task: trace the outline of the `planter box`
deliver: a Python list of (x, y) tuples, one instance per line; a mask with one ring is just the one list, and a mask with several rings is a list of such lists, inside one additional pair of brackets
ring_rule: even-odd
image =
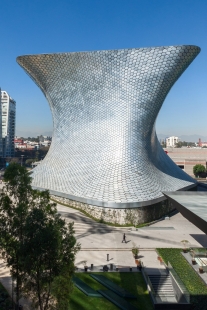
[(203, 270), (203, 268), (199, 268), (199, 272), (201, 275), (204, 271)]

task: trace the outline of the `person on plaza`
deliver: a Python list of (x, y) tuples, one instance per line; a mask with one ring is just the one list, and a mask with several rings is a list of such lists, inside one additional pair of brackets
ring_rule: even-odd
[(122, 243), (125, 242), (126, 244), (126, 236), (124, 232), (123, 237)]

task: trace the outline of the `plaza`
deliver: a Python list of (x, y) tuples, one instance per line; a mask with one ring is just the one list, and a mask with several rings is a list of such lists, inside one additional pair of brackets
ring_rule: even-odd
[[(170, 88), (198, 54), (201, 48), (195, 46), (184, 46), (178, 46), (70, 53), (18, 56), (17, 61), (43, 91), (50, 105), (54, 123), (54, 127), (52, 144), (46, 157), (32, 172), (32, 187), (39, 190), (49, 189), (51, 200), (56, 201), (58, 211), (67, 222), (74, 223), (75, 236), (81, 247), (75, 258), (76, 275), (73, 279), (75, 286), (91, 288), (78, 277), (78, 273), (89, 272), (94, 273), (107, 271), (120, 273), (141, 272), (149, 293), (154, 305), (173, 304), (182, 304), (185, 309), (190, 309), (190, 296), (167, 259), (168, 253), (163, 249), (178, 250), (187, 242), (190, 248), (207, 247), (207, 242), (205, 234), (175, 211), (175, 207), (170, 199), (165, 199), (166, 192), (196, 190), (198, 185), (196, 181), (177, 166), (163, 150), (157, 139), (155, 128), (156, 117)], [(11, 293), (11, 280), (9, 276), (1, 280)], [(129, 305), (126, 300), (120, 299), (117, 306), (123, 303), (135, 310), (133, 304)], [(112, 293), (100, 290), (105, 298)], [(29, 301), (21, 300), (25, 308), (29, 306)], [(112, 303), (119, 297), (112, 294)], [(134, 299), (140, 298), (137, 291)], [(139, 252), (134, 256), (133, 249)]]
[[(95, 274), (106, 279), (135, 296), (137, 300), (119, 299), (127, 306), (141, 310), (175, 310), (176, 305), (180, 310), (207, 310), (207, 234), (206, 222), (207, 185), (201, 187), (201, 182), (206, 183), (207, 152), (206, 113), (206, 101), (207, 43), (206, 39), (207, 19), (207, 1), (136, 1), (101, 1), (93, 0), (81, 1), (2, 1), (1, 6), (1, 35), (0, 66), (1, 70), (0, 139), (0, 187), (7, 182), (7, 174), (3, 175), (6, 168), (18, 163), (29, 171), (32, 189), (41, 191), (49, 190), (49, 194), (32, 191), (31, 198), (27, 204), (27, 185), (20, 188), (26, 193), (15, 198), (10, 205), (7, 198), (1, 195), (1, 251), (6, 253), (9, 270), (4, 262), (0, 262), (0, 310), (11, 310), (9, 293), (17, 307), (22, 292), (29, 300), (22, 299), (23, 310), (32, 310), (31, 302), (40, 303), (36, 308), (50, 310), (54, 307), (60, 310), (115, 310), (118, 306), (105, 297), (88, 295), (76, 285), (75, 278), (96, 292), (117, 294), (90, 276)], [(67, 222), (74, 222), (74, 235), (68, 227), (68, 236), (62, 220), (56, 224), (57, 213), (49, 214), (50, 202), (56, 202), (58, 211)], [(34, 273), (45, 248), (48, 256), (47, 262), (38, 274), (43, 278), (41, 294), (39, 283), (33, 287), (33, 283), (40, 278)], [(37, 209), (51, 219), (51, 230), (46, 234), (36, 213), (31, 213)], [(75, 239), (82, 248), (73, 257)], [(45, 197), (46, 204), (38, 204), (36, 197)], [(52, 142), (43, 148), (43, 139)], [(46, 273), (51, 277), (45, 286)], [(13, 284), (9, 271), (13, 272)], [(15, 142), (19, 150), (13, 148)], [(50, 273), (50, 265), (55, 273)], [(9, 211), (10, 206), (15, 213)]]
[[(78, 210), (59, 204), (57, 205), (58, 213), (68, 222), (74, 222), (75, 237), (81, 244), (81, 249), (77, 254), (75, 262), (77, 272), (84, 272), (84, 265), (87, 264), (89, 273), (91, 270), (91, 264), (93, 264), (93, 272), (102, 272), (104, 264), (111, 268), (111, 263), (114, 272), (129, 272), (131, 266), (132, 272), (139, 272), (136, 265), (132, 252), (132, 247), (138, 247), (139, 251), (138, 256), (146, 270), (152, 270), (160, 273), (165, 272), (165, 267), (157, 258), (158, 255), (156, 251), (157, 248), (183, 248), (182, 240), (186, 240), (189, 242), (188, 247), (197, 248), (207, 247), (207, 236), (199, 229), (176, 211), (169, 215), (151, 224), (151, 225), (138, 228), (132, 227), (116, 227), (97, 222), (86, 216)], [(1, 269), (0, 273), (1, 281), (12, 297), (12, 283), (9, 271), (1, 260)], [(27, 300), (21, 299), (21, 304), (24, 306), (24, 310), (30, 309), (30, 305)], [(126, 235), (126, 243), (122, 242), (124, 232)]]
[[(150, 252), (156, 248), (160, 248), (164, 247), (171, 248), (182, 248), (182, 243), (180, 242), (184, 239), (188, 240), (191, 247), (207, 247), (207, 236), (195, 226), (183, 217), (180, 213), (176, 213), (167, 219), (163, 219), (149, 226), (142, 227), (137, 230), (133, 227), (117, 227), (109, 226), (104, 224), (98, 223), (87, 217), (79, 211), (60, 205), (58, 205), (58, 212), (68, 221), (74, 221), (74, 226), (76, 238), (81, 244), (81, 250), (77, 256), (76, 261), (77, 265), (83, 259), (88, 260), (88, 264), (93, 263), (105, 264), (107, 256), (107, 251), (111, 251), (110, 257), (115, 256), (113, 259), (118, 264), (124, 264), (124, 260), (126, 266), (133, 264), (133, 257), (131, 253), (131, 250), (134, 244), (139, 247), (141, 253), (146, 251)], [(122, 236), (125, 232), (127, 243), (122, 243)], [(123, 261), (119, 251), (123, 251), (124, 255)], [(94, 256), (95, 263), (92, 261)], [(95, 257), (97, 255), (98, 256), (97, 261)]]

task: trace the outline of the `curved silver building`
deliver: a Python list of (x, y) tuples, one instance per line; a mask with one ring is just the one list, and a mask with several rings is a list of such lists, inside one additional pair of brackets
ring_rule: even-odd
[(100, 51), (48, 54), (19, 56), (17, 61), (41, 89), (48, 100), (52, 113), (54, 126), (52, 144), (46, 157), (41, 164), (34, 169), (33, 176), (33, 187), (49, 189), (52, 193), (92, 205), (114, 208), (129, 208), (140, 207), (154, 204), (164, 199), (162, 192), (186, 189), (195, 186), (195, 181), (172, 162), (163, 150), (158, 141), (155, 130), (155, 121), (165, 98), (172, 86), (201, 50), (197, 46), (169, 46), (168, 47), (140, 48)]

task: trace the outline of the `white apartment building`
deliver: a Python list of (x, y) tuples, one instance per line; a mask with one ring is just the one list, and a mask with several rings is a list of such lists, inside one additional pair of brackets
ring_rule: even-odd
[(16, 110), (16, 103), (9, 95), (6, 91), (1, 91), (1, 105), (2, 125), (2, 132), (3, 152), (3, 157), (13, 157), (14, 155), (14, 146), (15, 130)]
[(166, 147), (175, 147), (175, 145), (179, 142), (179, 138), (174, 136), (173, 136), (166, 138)]

